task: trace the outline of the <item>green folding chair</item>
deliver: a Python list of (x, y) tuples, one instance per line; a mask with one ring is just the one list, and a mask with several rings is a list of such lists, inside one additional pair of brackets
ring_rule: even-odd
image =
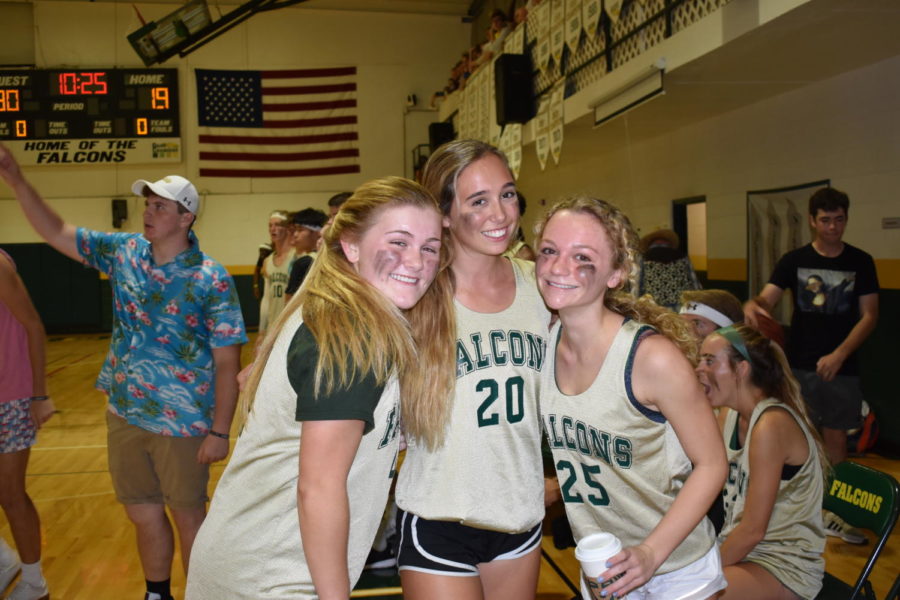
[(874, 547), (855, 583), (851, 585), (826, 572), (822, 590), (815, 600), (877, 600), (868, 578), (900, 514), (900, 486), (895, 478), (884, 472), (850, 461), (846, 461), (834, 466), (834, 476), (827, 489), (823, 508), (836, 514), (852, 526), (872, 531), (877, 537)]

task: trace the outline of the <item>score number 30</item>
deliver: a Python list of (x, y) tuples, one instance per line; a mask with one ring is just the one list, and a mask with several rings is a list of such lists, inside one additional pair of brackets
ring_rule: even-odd
[(16, 112), (20, 111), (19, 90), (15, 89), (0, 89), (0, 112)]

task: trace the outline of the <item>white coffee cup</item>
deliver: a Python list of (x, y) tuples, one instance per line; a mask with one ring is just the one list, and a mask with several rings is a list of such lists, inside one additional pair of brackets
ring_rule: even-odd
[(576, 546), (575, 555), (580, 564), (582, 573), (581, 582), (581, 588), (583, 600), (609, 600), (600, 596), (601, 590), (618, 578), (609, 579), (598, 584), (597, 577), (607, 570), (606, 561), (623, 550), (621, 542), (615, 535), (608, 533), (594, 533), (581, 539)]

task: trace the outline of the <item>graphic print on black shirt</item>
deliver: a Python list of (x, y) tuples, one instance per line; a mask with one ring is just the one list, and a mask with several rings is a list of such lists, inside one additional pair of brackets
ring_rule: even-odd
[(809, 313), (817, 313), (830, 315), (845, 314), (854, 309), (854, 286), (856, 275), (855, 271), (841, 271), (818, 268), (797, 268), (797, 274), (798, 306), (799, 310)]

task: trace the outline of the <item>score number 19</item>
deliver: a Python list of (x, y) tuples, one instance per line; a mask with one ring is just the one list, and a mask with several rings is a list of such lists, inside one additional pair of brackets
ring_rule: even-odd
[[(165, 110), (169, 109), (169, 87), (154, 87), (150, 89), (151, 95), (151, 110)], [(149, 134), (148, 121), (147, 117), (140, 117), (135, 119), (135, 133), (139, 136), (145, 136)]]
[(170, 108), (169, 97), (169, 87), (153, 87), (151, 90), (151, 109), (156, 110), (166, 110)]

